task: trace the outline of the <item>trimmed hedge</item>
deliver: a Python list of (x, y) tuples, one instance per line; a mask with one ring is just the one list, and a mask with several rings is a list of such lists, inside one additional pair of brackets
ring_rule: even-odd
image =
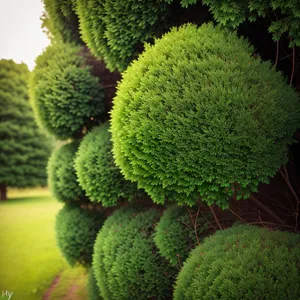
[(277, 231), (273, 232), (266, 229), (244, 225), (239, 225), (223, 231), (219, 231), (214, 235), (206, 239), (203, 244), (199, 246), (193, 251), (180, 272), (175, 287), (174, 296), (174, 300), (223, 299), (299, 299), (300, 295), (300, 284), (299, 280), (300, 270), (300, 235)]
[(71, 266), (78, 264), (82, 265), (86, 267), (91, 265), (92, 261), (93, 246), (97, 235), (104, 222), (105, 218), (100, 212), (80, 208), (74, 205), (65, 205), (59, 212), (56, 217), (55, 227), (57, 243), (63, 255)]
[[(186, 208), (179, 207), (174, 204), (166, 209), (163, 215), (160, 219), (155, 229), (154, 241), (161, 255), (169, 261), (171, 265), (180, 265), (187, 257), (192, 248), (194, 248), (197, 242), (193, 226)], [(203, 235), (207, 229), (207, 222), (200, 215), (197, 219), (197, 234), (200, 241), (203, 239)]]
[(166, 199), (193, 205), (200, 197), (210, 205), (215, 203), (224, 208), (228, 206), (228, 199), (234, 195), (239, 199), (249, 197), (251, 192), (256, 192), (260, 182), (266, 183), (288, 159), (287, 154), (288, 145), (293, 142), (293, 134), (299, 125), (300, 115), (299, 98), (280, 73), (275, 71), (271, 64), (252, 57), (253, 47), (246, 41), (229, 32), (209, 24), (205, 24), (198, 28), (190, 24), (177, 29), (175, 28), (152, 46), (148, 46), (146, 50), (123, 74), (123, 80), (119, 85), (112, 112), (111, 128), (115, 160), (126, 179), (138, 182), (138, 186), (146, 191), (156, 203), (164, 203)]
[(96, 279), (92, 268), (90, 268), (88, 274), (87, 284), (88, 298), (90, 300), (100, 300), (104, 299), (100, 296), (100, 292), (99, 289), (97, 285)]
[(78, 185), (76, 173), (74, 166), (74, 160), (76, 152), (78, 148), (78, 142), (71, 142), (73, 143), (66, 144), (55, 150), (53, 152), (49, 160), (47, 169), (48, 173), (48, 183), (51, 191), (53, 195), (56, 199), (60, 201), (65, 202), (77, 201), (84, 198), (85, 194), (81, 187)]
[(96, 202), (101, 202), (104, 207), (114, 206), (118, 204), (120, 200), (125, 199), (132, 200), (145, 194), (138, 190), (136, 184), (129, 181), (125, 180), (119, 169), (115, 164), (111, 150), (112, 150), (111, 135), (109, 131), (109, 124), (108, 122), (94, 129), (90, 133), (85, 136), (80, 145), (75, 160), (75, 167), (79, 183), (85, 191), (90, 200)]
[(94, 55), (103, 59), (110, 70), (118, 69), (120, 71), (124, 71), (134, 57), (142, 51), (142, 43), (155, 37), (157, 31), (162, 31), (161, 27), (164, 27), (162, 18), (166, 9), (166, 4), (161, 1), (155, 0), (143, 1), (123, 0), (115, 2), (107, 0), (102, 1), (90, 0), (79, 0), (77, 9), (82, 37)]
[(153, 209), (140, 212), (135, 209), (122, 208), (109, 217), (98, 234), (94, 248), (93, 261), (93, 267), (97, 282), (104, 299), (116, 299), (120, 300), (124, 299), (169, 299), (171, 291), (170, 288), (174, 271), (159, 254), (155, 246), (152, 238), (156, 220), (159, 218), (159, 212)]
[(36, 65), (31, 77), (30, 88), (31, 101), (36, 114), (37, 119), (40, 125), (57, 138), (64, 140), (70, 138), (74, 138), (81, 137), (84, 131), (99, 123), (99, 119), (103, 116), (105, 108), (104, 101), (104, 93), (103, 89), (99, 84), (99, 79), (90, 74), (90, 67), (86, 65), (86, 60), (83, 56), (79, 56), (79, 52), (84, 50), (82, 48), (69, 44), (56, 44), (48, 47), (36, 60)]

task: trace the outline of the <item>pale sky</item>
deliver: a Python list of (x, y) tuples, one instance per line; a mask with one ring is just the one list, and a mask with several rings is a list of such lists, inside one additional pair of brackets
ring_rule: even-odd
[(44, 10), (42, 0), (0, 0), (0, 58), (12, 59), (18, 63), (23, 62), (27, 64), (30, 70), (32, 70), (35, 64), (34, 60), (50, 42), (46, 36), (42, 31), (40, 18)]

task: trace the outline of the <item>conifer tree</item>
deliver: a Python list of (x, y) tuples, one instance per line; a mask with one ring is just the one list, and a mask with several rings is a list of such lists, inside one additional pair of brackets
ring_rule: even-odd
[(1, 200), (7, 200), (6, 193), (7, 187), (29, 187), (33, 186), (46, 185), (47, 180), (46, 169), (47, 160), (50, 153), (51, 145), (51, 141), (42, 134), (36, 125), (31, 107), (28, 99), (27, 84), (30, 72), (25, 64), (18, 64), (10, 60), (0, 60), (0, 163), (0, 174)]

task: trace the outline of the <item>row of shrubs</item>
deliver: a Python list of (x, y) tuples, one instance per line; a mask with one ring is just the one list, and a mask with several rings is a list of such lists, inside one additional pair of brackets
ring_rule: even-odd
[[(173, 206), (166, 209), (161, 217), (161, 210), (130, 207), (123, 207), (114, 212), (105, 222), (102, 214), (81, 209), (75, 206), (66, 205), (57, 216), (56, 226), (58, 243), (63, 254), (71, 265), (78, 263), (91, 267), (89, 278), (89, 290), (93, 294), (106, 299), (171, 299), (172, 293), (175, 300), (188, 299), (298, 299), (300, 292), (299, 273), (300, 251), (300, 235), (285, 233), (247, 225), (237, 225), (207, 237), (190, 253), (195, 244), (189, 241), (189, 230), (184, 221), (187, 216), (184, 209)], [(199, 237), (205, 237), (207, 228), (207, 223), (199, 223)]]
[[(54, 152), (48, 163), (49, 183), (55, 197), (66, 204), (57, 217), (56, 226), (58, 245), (69, 263), (73, 265), (78, 263), (90, 268), (89, 282), (90, 298), (117, 299), (190, 299), (296, 299), (300, 297), (299, 274), (299, 235), (277, 232), (239, 224), (211, 235), (209, 217), (204, 212), (196, 228), (186, 210), (186, 204), (193, 210), (199, 201), (208, 205), (216, 204), (223, 209), (227, 208), (232, 198), (242, 199), (257, 191), (259, 183), (266, 183), (288, 159), (288, 147), (293, 141), (293, 134), (299, 126), (300, 108), (298, 96), (282, 75), (270, 63), (253, 56), (254, 49), (249, 43), (232, 32), (214, 26), (210, 23), (199, 26), (189, 24), (176, 28), (163, 35), (165, 29), (156, 25), (167, 16), (172, 1), (120, 1), (116, 4), (106, 1), (79, 0), (66, 7), (78, 15), (82, 37), (92, 52), (103, 59), (111, 70), (118, 69), (123, 71), (108, 121), (108, 106), (103, 77), (96, 75), (84, 46), (71, 43), (68, 35), (48, 48), (38, 59), (30, 84), (31, 101), (40, 124), (53, 135), (66, 143)], [(139, 56), (139, 44), (158, 36), (163, 36), (151, 45), (143, 45), (144, 52)], [(124, 12), (133, 10), (135, 14), (129, 19)], [(197, 1), (181, 1), (181, 5), (189, 5)]]

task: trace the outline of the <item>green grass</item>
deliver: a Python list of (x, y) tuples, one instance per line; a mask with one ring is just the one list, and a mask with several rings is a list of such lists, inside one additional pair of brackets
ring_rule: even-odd
[[(9, 192), (8, 197), (16, 197), (0, 203), (0, 294), (4, 289), (14, 293), (11, 299), (34, 300), (41, 300), (47, 289), (50, 287), (53, 280), (57, 275), (66, 273), (57, 286), (60, 290), (69, 288), (69, 278), (74, 273), (77, 277), (80, 269), (70, 269), (58, 249), (56, 243), (54, 229), (55, 216), (62, 205), (52, 198), (47, 190), (37, 190), (33, 191), (27, 190), (20, 191), (14, 190)], [(78, 283), (78, 290), (85, 290), (85, 279)], [(81, 270), (81, 279), (84, 272)], [(0, 299), (7, 299), (4, 296)]]

